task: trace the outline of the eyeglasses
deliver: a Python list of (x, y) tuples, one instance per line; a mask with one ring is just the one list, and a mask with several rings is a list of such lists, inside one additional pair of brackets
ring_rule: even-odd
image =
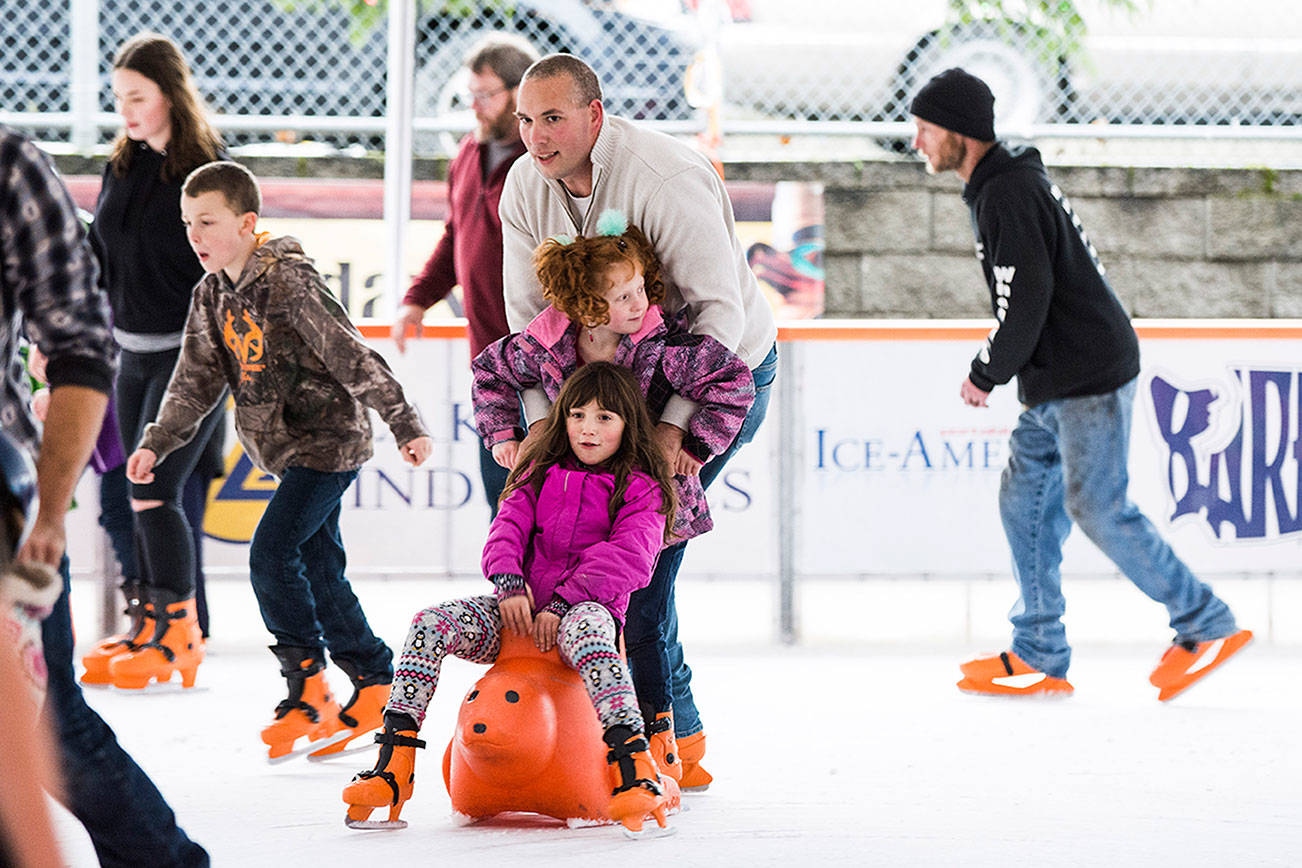
[(466, 102), (474, 104), (485, 104), (501, 93), (510, 89), (503, 87), (491, 91), (481, 92), (477, 92), (469, 90), (463, 91), (461, 95)]

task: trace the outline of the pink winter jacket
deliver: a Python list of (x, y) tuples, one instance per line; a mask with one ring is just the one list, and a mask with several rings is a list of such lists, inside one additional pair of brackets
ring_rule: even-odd
[(590, 600), (604, 605), (622, 626), (631, 592), (648, 585), (657, 555), (664, 543), (665, 520), (660, 511), (662, 494), (653, 479), (637, 471), (629, 476), (624, 505), (611, 523), (608, 506), (616, 483), (612, 473), (574, 463), (563, 463), (548, 469), (540, 492), (527, 485), (515, 490), (500, 506), (497, 517), (493, 520), (481, 560), (484, 576), (523, 575), (533, 595), (535, 615), (556, 597), (571, 605)]

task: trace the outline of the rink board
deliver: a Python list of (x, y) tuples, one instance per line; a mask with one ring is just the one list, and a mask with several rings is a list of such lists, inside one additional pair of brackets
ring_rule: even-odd
[[(794, 437), (779, 442), (780, 391), (776, 388), (769, 416), (757, 439), (734, 459), (710, 493), (717, 529), (690, 545), (683, 574), (762, 576), (777, 572), (779, 508), (793, 512), (796, 573), (811, 576), (1006, 575), (1008, 557), (996, 509), (999, 480), (1019, 410), (1013, 385), (996, 389), (986, 410), (965, 407), (957, 392), (987, 328), (970, 321), (949, 323), (817, 323), (783, 328), (783, 375), (790, 377)], [(1136, 395), (1130, 464), (1132, 497), (1186, 559), (1201, 572), (1299, 574), (1302, 557), (1299, 476), (1302, 471), (1302, 324), (1274, 323), (1139, 323), (1143, 366)], [(402, 464), (387, 428), (376, 419), (375, 454), (343, 498), (342, 528), (352, 572), (360, 574), (476, 575), (488, 520), (469, 402), (468, 347), (455, 326), (438, 326), (400, 356), (382, 326), (365, 327), (368, 338), (390, 361), (435, 440), (434, 455), (418, 470)], [(247, 566), (247, 538), (275, 484), (242, 461), (232, 435), (231, 474), (213, 485), (204, 560), (217, 571), (242, 572)], [(74, 564), (86, 565), (94, 559), (94, 481), (86, 475), (69, 533)], [(1111, 573), (1111, 564), (1077, 532), (1068, 540), (1065, 572)], [(793, 449), (793, 503), (777, 504), (779, 451)]]

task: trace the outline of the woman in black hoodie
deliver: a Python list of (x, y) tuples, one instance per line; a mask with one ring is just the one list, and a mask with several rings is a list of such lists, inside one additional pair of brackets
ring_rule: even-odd
[[(112, 82), (115, 103), (124, 123), (106, 166), (91, 231), (114, 316), (114, 336), (123, 349), (114, 395), (122, 441), (128, 451), (138, 442), (143, 426), (154, 418), (179, 352), (191, 293), (203, 271), (187, 240), (180, 213), (181, 184), (192, 169), (224, 156), (221, 139), (209, 123), (185, 61), (176, 45), (164, 36), (142, 32), (121, 45), (113, 63)], [(196, 549), (191, 525), (181, 505), (181, 493), (222, 418), (221, 410), (214, 411), (190, 446), (172, 455), (151, 484), (131, 486), (137, 560), (142, 586), (134, 602), (127, 593), (133, 621), (130, 633), (105, 639), (83, 658), (83, 681), (138, 689), (153, 680), (165, 681), (178, 669), (189, 687), (204, 649), (195, 604)]]

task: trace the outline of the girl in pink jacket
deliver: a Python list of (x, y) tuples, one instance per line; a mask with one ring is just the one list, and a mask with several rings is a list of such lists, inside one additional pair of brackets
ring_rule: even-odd
[[(629, 369), (636, 377), (657, 428), (657, 439), (674, 469), (678, 508), (670, 529), (676, 544), (711, 530), (712, 522), (699, 472), (704, 463), (727, 450), (737, 436), (755, 398), (753, 375), (745, 362), (714, 338), (687, 330), (685, 314), (668, 314), (659, 304), (665, 292), (659, 261), (646, 235), (617, 211), (607, 211), (596, 221), (596, 234), (585, 237), (557, 236), (546, 240), (535, 253), (534, 263), (545, 299), (551, 304), (523, 330), (490, 345), (474, 359), (472, 397), (477, 428), (485, 445), (503, 467), (514, 468), (524, 435), (520, 410), (522, 400), (530, 420), (558, 394), (567, 378), (587, 364), (608, 360)], [(634, 594), (626, 618), (626, 655), (647, 726), (652, 752), (661, 771), (696, 790), (707, 787), (712, 777), (700, 765), (706, 740), (688, 683), (690, 674), (675, 633), (674, 585), (682, 557), (681, 544), (662, 557), (647, 587)], [(687, 739), (678, 744), (672, 710), (689, 711)]]
[[(633, 686), (617, 646), (630, 594), (647, 584), (676, 507), (671, 469), (654, 439), (653, 427), (637, 381), (626, 369), (609, 363), (588, 364), (568, 379), (548, 414), (541, 436), (526, 449), (510, 475), (484, 549), (481, 568), (494, 587), (492, 594), (446, 602), (423, 610), (414, 619), (398, 663), (384, 716), (385, 731), (374, 738), (381, 747), (374, 769), (358, 774), (343, 792), (351, 827), (388, 828), (406, 826), (396, 815), (412, 792), (415, 748), (425, 745), (415, 737), (437, 686), (442, 662), (446, 654), (487, 665), (497, 660), (503, 628), (532, 637), (542, 652), (557, 646), (562, 659), (581, 674), (611, 750), (607, 760), (618, 767), (620, 782), (606, 811), (613, 818), (637, 823), (665, 806), (666, 798), (648, 743)], [(392, 807), (390, 822), (371, 822), (366, 819), (376, 807)]]

